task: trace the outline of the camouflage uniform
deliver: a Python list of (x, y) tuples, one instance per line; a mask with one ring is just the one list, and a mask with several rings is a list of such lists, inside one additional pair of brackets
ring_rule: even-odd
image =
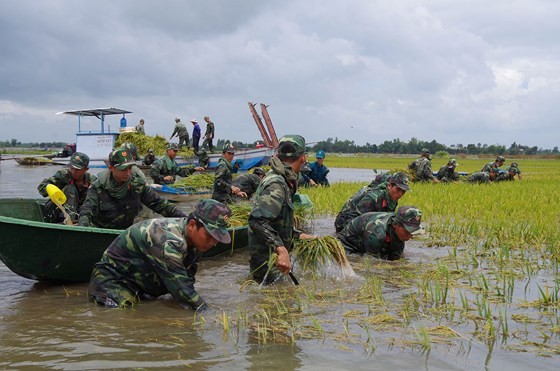
[(149, 150), (147, 154), (145, 156), (143, 160), (143, 165), (147, 165), (148, 166), (153, 164), (156, 159), (156, 158), (152, 150)]
[(413, 181), (421, 181), (423, 182), (428, 181), (432, 181), (434, 178), (432, 171), (430, 158), (423, 157), (419, 157), (409, 165), (409, 169), (413, 171)]
[(459, 181), (459, 176), (455, 171), (455, 169), (458, 164), (456, 160), (454, 159), (450, 159), (446, 165), (442, 166), (439, 170), (437, 174), (437, 179), (443, 182)]
[(145, 134), (144, 122), (142, 119), (139, 124), (135, 127), (136, 132), (141, 134)]
[(383, 212), (387, 211), (391, 212), (395, 210), (398, 203), (398, 201), (390, 201), (387, 188), (386, 187), (373, 188), (365, 187), (361, 189), (356, 193), (345, 203), (335, 219), (335, 228), (336, 232), (340, 232), (351, 220), (365, 213), (372, 212)]
[[(87, 172), (85, 173), (81, 184), (78, 186), (72, 176), (70, 167), (79, 160), (80, 156), (84, 158), (85, 164), (78, 165), (80, 168), (89, 166), (89, 157), (79, 152), (75, 152), (72, 156), (68, 167), (56, 171), (54, 175), (49, 178), (45, 178), (37, 187), (40, 194), (44, 197), (49, 197), (46, 188), (48, 184), (52, 184), (61, 189), (66, 196), (67, 200), (65, 206), (72, 218), (77, 220), (78, 210), (85, 201), (88, 189), (97, 178), (96, 176)], [(64, 216), (57, 206), (50, 200), (46, 202), (44, 216), (46, 222), (60, 222), (64, 220)]]
[(392, 175), (389, 171), (385, 173), (379, 174), (372, 180), (372, 182), (367, 186), (371, 188), (376, 188), (380, 186), (386, 186), (387, 183), (389, 179)]
[(177, 117), (173, 133), (170, 137), (170, 139), (177, 135), (179, 139), (178, 147), (180, 151), (184, 142), (188, 149), (190, 147), (189, 134), (187, 129), (185, 125), (181, 123), (179, 119)]
[(298, 186), (310, 187), (310, 177), (311, 169), (309, 163), (306, 161), (302, 166), (298, 175)]
[(479, 171), (481, 172), (476, 172), (469, 175), (467, 179), (467, 182), (472, 183), (489, 183), (491, 182), (489, 173), (484, 171)]
[(494, 162), (490, 162), (483, 166), (482, 170), (480, 171), (487, 172), (489, 172), (492, 168), (494, 169), (498, 169), (501, 165), (497, 163), (500, 162), (503, 164), (505, 161), (505, 157), (501, 156), (497, 156), (496, 160)]
[[(293, 197), (297, 190), (297, 174), (293, 172), (290, 165), (282, 162), (279, 158), (273, 157), (270, 161), (271, 169), (261, 182), (253, 198), (253, 206), (249, 218), (249, 246), (251, 251), (250, 270), (255, 282), (263, 282), (268, 268), (266, 263), (269, 261), (271, 254), (276, 252), (277, 247), (283, 246), (290, 252), (292, 248), (292, 238), (299, 238), (300, 232), (294, 229), (294, 210)], [(298, 135), (289, 135), (281, 138), (279, 142), (279, 152), (285, 142), (293, 143), (296, 148), (296, 153), (285, 154), (289, 157), (303, 156), (305, 152), (305, 139)], [(265, 283), (272, 283), (281, 275), (275, 266), (268, 274)]]
[[(187, 177), (194, 173), (195, 169), (194, 165), (189, 166), (185, 167), (180, 167), (174, 159), (171, 159), (167, 154), (161, 159), (157, 159), (152, 165), (150, 170), (150, 174), (155, 184), (172, 184), (176, 181), (176, 176)], [(174, 178), (170, 181), (163, 179), (167, 176), (171, 176)]]
[(215, 174), (213, 194), (212, 195), (212, 199), (219, 201), (219, 202), (230, 203), (232, 202), (232, 191), (231, 189), (233, 176), (231, 174), (237, 172), (237, 168), (233, 164), (223, 157), (219, 159)]
[(238, 177), (234, 180), (232, 184), (238, 187), (241, 191), (246, 193), (248, 199), (254, 194), (258, 187), (261, 181), (261, 177), (255, 174), (245, 174)]
[(372, 212), (363, 214), (351, 221), (342, 231), (337, 234), (337, 238), (341, 241), (345, 249), (348, 253), (369, 254), (382, 259), (395, 260), (402, 259), (405, 243), (399, 239), (392, 224), (402, 224), (411, 234), (419, 234), (424, 232), (423, 228), (420, 224), (422, 214), (420, 210), (411, 206), (403, 206), (396, 212)]
[(210, 151), (211, 152), (213, 152), (213, 145), (212, 141), (214, 137), (214, 133), (215, 127), (213, 122), (207, 117), (205, 117), (205, 122), (207, 118), (208, 119), (205, 133), (203, 142), (201, 146), (202, 147), (203, 147), (207, 144)]
[(199, 157), (198, 166), (202, 167), (206, 169), (209, 167), (210, 163), (210, 158), (207, 153), (205, 149), (201, 149), (198, 153), (198, 159)]
[(387, 178), (387, 181), (379, 184), (375, 189), (368, 186), (362, 188), (349, 199), (345, 203), (335, 219), (335, 228), (336, 232), (340, 232), (351, 220), (367, 212), (390, 212), (395, 211), (398, 201), (392, 201), (389, 196), (387, 186), (388, 183), (392, 183), (406, 191), (410, 189), (408, 186), (408, 176), (400, 171), (390, 176), (381, 178)]
[(191, 218), (202, 224), (211, 235), (222, 243), (232, 242), (226, 229), (226, 214), (228, 218), (232, 211), (224, 205), (217, 206), (214, 200), (201, 200), (189, 218), (152, 219), (139, 222), (121, 233), (111, 244), (104, 253), (100, 261), (94, 266), (90, 281), (89, 292), (91, 300), (110, 307), (134, 305), (141, 299), (152, 299), (168, 293), (182, 305), (187, 305), (194, 309), (203, 309), (207, 306), (194, 287), (197, 265), (200, 255), (197, 246), (188, 246), (187, 225)]
[(156, 194), (145, 182), (143, 179), (132, 173), (131, 177), (126, 183), (121, 186), (116, 186), (112, 178), (110, 170), (106, 170), (98, 174), (98, 178), (88, 190), (86, 200), (80, 209), (79, 226), (94, 226), (103, 228), (118, 229), (125, 229), (132, 225), (136, 216), (140, 213), (143, 205), (160, 214), (167, 217), (182, 217), (186, 215), (165, 199)]

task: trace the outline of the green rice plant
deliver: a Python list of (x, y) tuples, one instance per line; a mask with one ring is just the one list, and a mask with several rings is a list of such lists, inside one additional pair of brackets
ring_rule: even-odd
[(347, 258), (344, 248), (338, 239), (331, 236), (324, 236), (311, 239), (298, 239), (294, 241), (292, 253), (295, 262), (301, 265), (303, 271), (310, 271), (317, 272), (323, 269), (328, 269), (334, 266), (343, 276), (349, 276), (353, 275), (353, 271)]
[(197, 190), (212, 189), (214, 182), (214, 174), (206, 173), (195, 173), (187, 177), (177, 180), (175, 183), (170, 185), (172, 187), (181, 188), (185, 188)]
[(414, 334), (415, 333), (417, 341), (421, 346), (424, 352), (425, 351), (430, 351), (431, 349), (431, 344), (428, 332), (426, 328), (422, 326), (421, 326), (419, 330), (415, 330)]

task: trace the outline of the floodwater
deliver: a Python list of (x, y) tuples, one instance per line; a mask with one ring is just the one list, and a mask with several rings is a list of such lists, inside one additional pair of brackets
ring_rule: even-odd
[[(248, 272), (248, 255), (246, 251), (201, 262), (197, 276), (196, 289), (212, 308), (200, 317), (180, 307), (172, 299), (164, 298), (125, 310), (103, 308), (88, 302), (86, 295), (87, 284), (59, 285), (36, 282), (16, 275), (0, 264), (0, 368), (10, 369), (50, 368), (71, 370), (86, 369), (191, 368), (197, 370), (247, 369), (316, 370), (338, 369), (343, 370), (441, 370), (494, 369), (523, 370), (536, 367), (540, 369), (557, 369), (557, 359), (495, 349), (491, 351), (478, 341), (467, 341), (463, 349), (449, 346), (433, 347), (430, 352), (422, 352), (418, 348), (391, 343), (382, 332), (366, 334), (360, 326), (350, 326), (345, 337), (334, 334), (336, 327), (344, 335), (343, 314), (357, 309), (352, 303), (328, 302), (304, 310), (314, 311), (314, 317), (323, 324), (321, 331), (310, 331), (313, 336), (296, 336), (293, 340), (282, 338), (265, 341), (258, 335), (264, 314), (257, 316), (256, 311), (275, 314), (273, 310), (265, 311), (265, 298), (284, 295), (295, 295), (295, 287), (287, 281), (265, 290), (258, 287), (244, 285)], [(36, 190), (37, 183), (57, 170), (54, 166), (32, 167), (19, 166), (13, 161), (0, 161), (0, 195), (5, 198), (40, 197)], [(446, 249), (426, 249), (417, 243), (409, 243), (406, 250), (408, 260), (416, 263), (447, 253)], [(325, 291), (342, 287), (352, 291), (364, 283), (360, 270), (356, 268), (357, 278), (341, 280), (325, 280), (319, 283)], [(331, 181), (341, 174), (340, 179), (371, 180), (371, 171), (344, 169), (331, 169)], [(333, 218), (319, 218), (314, 224), (315, 234), (333, 234)], [(317, 281), (299, 276), (303, 290), (317, 290)], [(397, 291), (395, 287), (383, 288), (388, 299)], [(351, 262), (359, 268), (361, 257), (351, 257)], [(295, 310), (293, 305), (285, 307), (288, 315)], [(369, 336), (378, 341), (369, 342)]]

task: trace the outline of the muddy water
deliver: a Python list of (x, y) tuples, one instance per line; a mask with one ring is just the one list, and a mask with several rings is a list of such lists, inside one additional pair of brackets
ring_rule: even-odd
[[(259, 370), (264, 369), (416, 370), (420, 369), (441, 370), (492, 369), (524, 370), (538, 365), (539, 369), (557, 369), (557, 360), (496, 349), (492, 352), (480, 342), (467, 340), (462, 347), (434, 346), (430, 352), (392, 342), (386, 333), (373, 331), (368, 336), (360, 325), (350, 324), (345, 338), (332, 333), (344, 334), (343, 315), (359, 307), (351, 303), (334, 302), (307, 308), (322, 325), (322, 331), (310, 336), (297, 337), (295, 341), (259, 341), (254, 313), (271, 291), (296, 295), (296, 289), (288, 280), (265, 292), (254, 286), (243, 287), (248, 271), (248, 253), (244, 251), (228, 257), (222, 257), (201, 262), (196, 287), (212, 309), (197, 319), (191, 311), (180, 308), (172, 299), (164, 298), (140, 305), (131, 310), (110, 310), (88, 303), (86, 296), (86, 284), (64, 286), (40, 283), (17, 276), (0, 262), (0, 368), (11, 369), (52, 368), (73, 370), (86, 369), (146, 368), (239, 369)], [(11, 161), (0, 161), (0, 197), (38, 197), (36, 187), (40, 180), (57, 170), (52, 166), (31, 168), (20, 166)], [(350, 257), (358, 276), (352, 279), (315, 281), (298, 273), (302, 287), (297, 288), (299, 294), (316, 290), (319, 284), (324, 291), (340, 289), (357, 290), (364, 281), (361, 270), (362, 257)], [(407, 259), (418, 264), (447, 253), (446, 249), (427, 249), (416, 243), (407, 244)], [(314, 223), (315, 233), (333, 234), (332, 218), (321, 218)], [(234, 323), (244, 307), (249, 315), (249, 323), (237, 327)], [(382, 290), (388, 299), (398, 294), (398, 289), (389, 285)], [(223, 312), (228, 313), (230, 329), (224, 332)], [(295, 310), (288, 305), (288, 312)]]

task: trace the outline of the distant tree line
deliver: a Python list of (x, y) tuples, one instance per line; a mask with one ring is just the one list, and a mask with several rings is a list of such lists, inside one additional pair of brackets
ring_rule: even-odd
[(404, 154), (413, 154), (420, 153), (425, 147), (432, 153), (443, 151), (453, 154), (467, 154), (476, 155), (480, 154), (503, 155), (516, 155), (523, 154), (527, 155), (542, 154), (558, 154), (560, 149), (556, 146), (552, 149), (543, 149), (536, 146), (529, 146), (513, 143), (507, 148), (503, 145), (489, 145), (480, 143), (463, 145), (464, 144), (454, 144), (449, 146), (439, 143), (434, 140), (429, 142), (419, 140), (413, 137), (409, 142), (404, 142), (399, 139), (387, 140), (380, 144), (372, 144), (358, 145), (349, 140), (338, 140), (338, 138), (329, 138), (325, 141), (318, 142), (310, 148), (312, 151), (323, 150), (327, 152), (344, 153), (381, 153)]
[[(529, 146), (513, 143), (507, 149), (505, 145), (469, 144), (453, 144), (449, 146), (439, 143), (434, 140), (429, 142), (419, 140), (413, 137), (409, 142), (402, 141), (398, 138), (391, 141), (387, 140), (380, 144), (372, 144), (358, 145), (350, 140), (340, 140), (337, 138), (329, 138), (323, 141), (320, 141), (309, 147), (311, 151), (323, 150), (327, 152), (342, 153), (381, 153), (404, 154), (416, 154), (421, 152), (425, 148), (429, 149), (431, 153), (435, 153), (444, 151), (450, 154), (464, 154), (477, 155), (481, 154), (496, 155), (512, 155), (559, 154), (559, 149), (557, 145), (552, 149), (545, 149), (534, 146)], [(68, 143), (64, 142), (38, 142), (22, 143), (16, 139), (10, 139), (12, 140), (0, 141), (0, 147), (5, 148), (13, 147), (26, 148), (62, 148)], [(246, 143), (238, 141), (233, 141), (232, 143), (235, 148), (255, 148), (258, 143), (262, 143), (262, 141), (258, 141), (250, 143)], [(216, 143), (217, 149), (222, 148), (225, 143), (230, 141), (223, 139), (218, 139)]]
[(17, 148), (39, 148), (43, 149), (54, 148), (62, 148), (66, 146), (67, 142), (35, 142), (23, 143), (15, 139), (10, 139), (12, 140), (0, 141), (0, 148), (8, 148), (12, 147)]

